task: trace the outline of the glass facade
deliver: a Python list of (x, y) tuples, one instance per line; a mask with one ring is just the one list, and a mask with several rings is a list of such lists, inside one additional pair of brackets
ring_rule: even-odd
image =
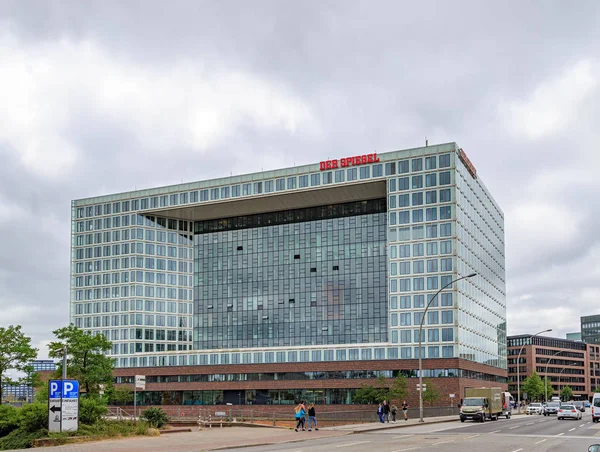
[(382, 199), (211, 221), (197, 222), (195, 226), (195, 298), (194, 349), (269, 347), (387, 342), (386, 241), (386, 199)]
[[(440, 145), (376, 154), (376, 158), (339, 159), (329, 170), (317, 164), (78, 200), (72, 202), (71, 320), (76, 326), (111, 339), (118, 367), (338, 361), (423, 358), (462, 358), (506, 369), (506, 317), (503, 215), (463, 151), (454, 142)], [(420, 320), (423, 319), (422, 350), (418, 349)], [(478, 276), (451, 284), (454, 280), (472, 272)]]

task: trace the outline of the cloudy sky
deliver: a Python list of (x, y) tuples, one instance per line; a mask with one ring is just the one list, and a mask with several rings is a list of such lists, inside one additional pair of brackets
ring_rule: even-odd
[(425, 137), (432, 143), (455, 141), (466, 151), (505, 214), (509, 334), (528, 333), (551, 327), (556, 337), (579, 329), (579, 316), (600, 313), (600, 185), (597, 178), (600, 165), (600, 8), (599, 2), (519, 1), (492, 2), (326, 1), (52, 1), (0, 0), (0, 325), (21, 324), (39, 348), (52, 337), (51, 330), (68, 324), (70, 200), (90, 196), (309, 163), (354, 153), (380, 152), (424, 145)]

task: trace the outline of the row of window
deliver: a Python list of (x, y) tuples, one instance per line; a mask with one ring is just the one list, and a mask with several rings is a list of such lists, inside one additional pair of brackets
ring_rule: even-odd
[(438, 191), (436, 190), (421, 192), (423, 191), (409, 193), (399, 194), (398, 195), (394, 194), (388, 195), (388, 206), (390, 209), (414, 206), (419, 206), (425, 204), (433, 204), (451, 202), (451, 193), (450, 189), (439, 190), (439, 198), (438, 195)]
[[(417, 312), (397, 313), (393, 312), (390, 314), (391, 326), (409, 326), (413, 325), (417, 326), (420, 325), (423, 318), (423, 312)], [(428, 311), (424, 325), (451, 324), (454, 324), (454, 310), (449, 310), (437, 311)]]
[(124, 269), (132, 268), (143, 268), (152, 270), (154, 269), (173, 272), (186, 273), (193, 273), (193, 266), (192, 262), (138, 257), (132, 257), (130, 262), (130, 258), (113, 259), (112, 263), (110, 259), (81, 262), (75, 263), (75, 274), (88, 273)]
[[(448, 272), (453, 271), (452, 258), (444, 258), (440, 259), (419, 260), (411, 261), (391, 262), (389, 274), (390, 276), (405, 275), (425, 273), (426, 270), (429, 273), (434, 273), (439, 271), (444, 272)], [(411, 270), (411, 264), (412, 266), (412, 273)]]
[(452, 282), (453, 275), (444, 275), (440, 277), (436, 276), (409, 278), (390, 278), (389, 282), (390, 286), (390, 293), (405, 292), (428, 290), (436, 290), (449, 284)]
[[(425, 303), (431, 301), (430, 307), (437, 307), (438, 303), (442, 306), (453, 306), (453, 292), (444, 292), (439, 295), (439, 299), (437, 298), (432, 301), (431, 298), (436, 294), (420, 294), (401, 296), (390, 296), (390, 309), (409, 309), (413, 308), (417, 309), (426, 307)], [(410, 304), (412, 299), (412, 305)]]
[(192, 286), (192, 276), (180, 275), (172, 273), (167, 273), (135, 271), (129, 272), (97, 274), (75, 277), (75, 288), (113, 284), (130, 283), (138, 282), (140, 283), (174, 285), (181, 287)]
[(137, 311), (174, 313), (185, 314), (193, 314), (193, 307), (192, 303), (187, 303), (167, 302), (151, 300), (119, 300), (121, 301), (86, 303), (75, 303), (75, 314), (83, 314), (121, 312)]
[[(167, 232), (162, 229), (167, 229), (180, 232), (168, 232), (168, 236), (169, 243), (174, 243), (185, 244), (190, 237), (187, 233), (192, 232), (192, 222), (182, 220), (168, 219), (161, 217), (138, 215), (140, 214), (132, 214), (130, 215), (114, 216), (89, 220), (85, 220), (77, 221), (75, 226), (76, 232), (80, 232), (99, 231), (103, 229), (118, 228), (128, 228), (131, 226), (143, 226), (153, 228), (158, 228), (162, 234)], [(173, 236), (179, 235), (179, 240)], [(161, 238), (164, 237), (161, 233)]]
[[(78, 260), (117, 256), (131, 254), (141, 254), (184, 259), (192, 258), (192, 248), (161, 245), (156, 245), (152, 243), (135, 242), (119, 244), (80, 248), (75, 249), (75, 259)], [(129, 261), (121, 261), (125, 263)]]
[(444, 172), (436, 173), (432, 173), (421, 175), (408, 176), (388, 179), (388, 192), (392, 193), (398, 191), (404, 191), (421, 189), (425, 187), (433, 187), (447, 185), (451, 185), (451, 174), (449, 170)]
[[(454, 342), (454, 328), (425, 328), (421, 330), (421, 343), (445, 342)], [(419, 329), (412, 330), (408, 329), (404, 330), (392, 330), (392, 343), (419, 343)]]
[(169, 316), (154, 314), (121, 314), (123, 315), (103, 316), (94, 316), (76, 317), (75, 322), (76, 326), (82, 325), (86, 328), (113, 327), (134, 325), (143, 326), (153, 326), (176, 327), (183, 328), (192, 327), (192, 320), (186, 316)]
[(115, 298), (140, 297), (166, 299), (173, 299), (182, 301), (193, 300), (192, 290), (180, 288), (143, 285), (133, 285), (131, 286), (124, 285), (120, 286), (104, 287), (92, 289), (75, 290), (75, 300), (80, 301), (97, 300)]
[[(414, 240), (418, 240), (438, 238), (438, 224), (427, 224), (425, 225), (419, 225), (404, 227), (397, 227), (399, 228), (391, 227), (388, 231), (388, 242), (402, 242)], [(452, 237), (452, 223), (439, 224), (439, 237)], [(434, 244), (438, 242), (430, 242)]]
[[(412, 249), (412, 257), (421, 257), (426, 255), (431, 256), (438, 254), (438, 241), (430, 241), (432, 242), (420, 243), (415, 243), (411, 245), (388, 245), (390, 259), (405, 258), (410, 258)], [(439, 241), (439, 254), (452, 254), (452, 241), (450, 240)]]

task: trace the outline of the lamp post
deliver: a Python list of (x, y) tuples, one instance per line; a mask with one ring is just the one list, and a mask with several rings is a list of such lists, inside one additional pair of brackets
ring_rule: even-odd
[[(525, 345), (525, 343), (521, 346), (517, 359), (517, 375), (518, 409), (518, 413), (520, 413), (521, 406), (520, 391), (520, 356)], [(529, 337), (530, 343), (531, 343), (532, 338), (541, 334), (552, 331), (552, 329), (548, 329), (536, 333), (533, 335)]]
[(423, 395), (422, 372), (422, 332), (425, 315), (430, 306), (439, 293), (456, 282), (466, 278), (470, 278), (476, 276), (476, 273), (472, 273), (453, 280), (447, 284), (437, 291), (434, 295), (428, 302), (423, 313), (420, 324), (419, 333), (419, 348), (418, 346), (419, 354), (419, 400), (420, 418), (419, 422), (424, 423), (423, 414)]
[(562, 397), (560, 393), (561, 391), (561, 375), (566, 368), (569, 367), (579, 367), (579, 364), (581, 363), (574, 363), (576, 364), (565, 365), (567, 366), (563, 367), (559, 373), (558, 390), (559, 396), (561, 399), (562, 402)]
[(561, 353), (566, 351), (568, 350), (559, 350), (550, 357), (547, 362), (545, 369), (544, 376), (545, 380), (546, 380), (544, 385), (545, 387), (545, 402), (547, 402), (548, 401), (547, 396), (547, 386), (548, 378), (547, 374), (549, 362), (553, 359), (552, 358)]

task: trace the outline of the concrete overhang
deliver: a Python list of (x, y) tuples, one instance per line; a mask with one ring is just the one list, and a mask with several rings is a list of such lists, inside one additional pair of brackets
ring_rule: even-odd
[(198, 204), (156, 209), (144, 211), (143, 215), (153, 215), (180, 220), (197, 221), (235, 217), (262, 213), (283, 211), (311, 207), (382, 198), (386, 198), (386, 183), (383, 179), (376, 181), (362, 181), (340, 185), (332, 185), (303, 189), (292, 192), (286, 192), (272, 193), (242, 198), (232, 198), (225, 200), (215, 201)]

